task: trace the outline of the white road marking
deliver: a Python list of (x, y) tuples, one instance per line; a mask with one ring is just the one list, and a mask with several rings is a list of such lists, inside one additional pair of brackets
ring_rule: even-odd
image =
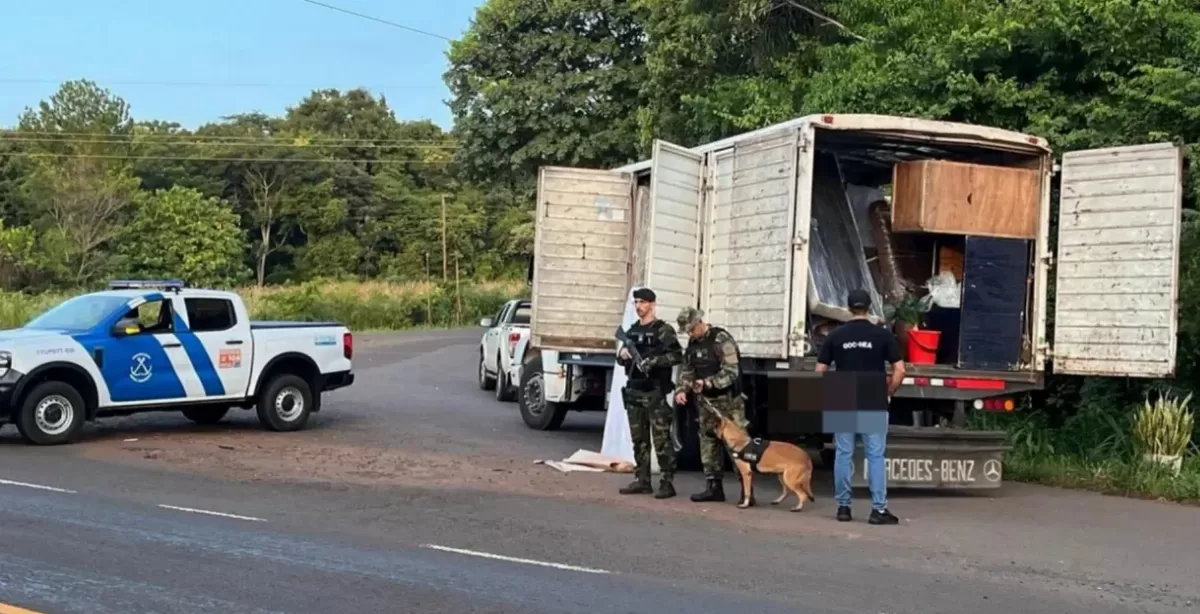
[(54, 487), (22, 482), (0, 479), (0, 485), (6, 485), (17, 486), (36, 489), (71, 494), (78, 494), (73, 490), (63, 489)]
[(205, 510), (160, 504), (157, 507), (168, 509), (186, 512), (202, 514), (244, 520), (260, 522), (267, 522), (267, 520), (261, 518), (245, 516)]
[(614, 573), (606, 570), (528, 559), (518, 558), (476, 551), (429, 544), (421, 546), (425, 548), (496, 560), (541, 566), (564, 570), (598, 574), (608, 574)]

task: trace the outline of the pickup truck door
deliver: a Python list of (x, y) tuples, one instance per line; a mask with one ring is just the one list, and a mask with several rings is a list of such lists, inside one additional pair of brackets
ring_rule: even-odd
[(515, 303), (510, 301), (504, 304), (492, 324), (492, 325), (485, 334), (484, 353), (484, 363), (489, 370), (495, 373), (499, 371), (500, 366), (497, 361), (498, 353), (497, 349), (501, 346), (503, 340), (501, 336), (504, 324), (512, 307)]
[(181, 313), (186, 319), (182, 323), (186, 330), (178, 335), (186, 348), (203, 390), (205, 400), (246, 398), (251, 368), (253, 346), (248, 316), (232, 299), (216, 296), (190, 296), (176, 299), (184, 304)]
[(114, 405), (150, 404), (156, 402), (186, 401), (189, 395), (184, 383), (195, 378), (182, 344), (175, 335), (173, 301), (160, 295), (152, 295), (131, 301), (129, 311), (125, 316), (136, 318), (140, 324), (140, 330), (124, 336), (113, 336), (112, 331), (104, 330), (92, 350)]

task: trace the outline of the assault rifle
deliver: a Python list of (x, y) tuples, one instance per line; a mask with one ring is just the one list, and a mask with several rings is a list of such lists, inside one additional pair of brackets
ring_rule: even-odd
[(615, 333), (615, 337), (629, 352), (634, 361), (634, 366), (644, 373), (648, 373), (643, 366), (645, 359), (638, 350), (635, 344), (622, 327), (618, 326)]

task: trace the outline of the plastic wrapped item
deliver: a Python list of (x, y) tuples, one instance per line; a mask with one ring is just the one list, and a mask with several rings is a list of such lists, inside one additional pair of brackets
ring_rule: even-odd
[(928, 280), (925, 286), (929, 293), (922, 300), (925, 310), (929, 309), (931, 305), (949, 309), (956, 309), (960, 307), (961, 287), (959, 283), (955, 278), (953, 273), (949, 271), (943, 271), (936, 276)]
[(854, 289), (865, 289), (872, 297), (871, 315), (883, 320), (882, 302), (869, 271), (859, 234), (846, 192), (843, 187), (836, 159), (831, 156), (817, 155), (815, 162), (811, 214), (809, 265), (809, 307), (812, 312), (835, 320), (846, 321), (850, 316), (846, 302), (848, 293)]

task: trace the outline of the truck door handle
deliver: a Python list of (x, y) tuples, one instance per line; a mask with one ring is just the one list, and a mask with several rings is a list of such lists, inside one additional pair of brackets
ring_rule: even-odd
[(176, 342), (174, 343), (167, 343), (162, 346), (165, 348), (174, 348), (181, 347), (181, 343)]
[(225, 343), (229, 345), (239, 345), (243, 343), (243, 341), (242, 340), (238, 340), (234, 339), (236, 340), (227, 340)]

